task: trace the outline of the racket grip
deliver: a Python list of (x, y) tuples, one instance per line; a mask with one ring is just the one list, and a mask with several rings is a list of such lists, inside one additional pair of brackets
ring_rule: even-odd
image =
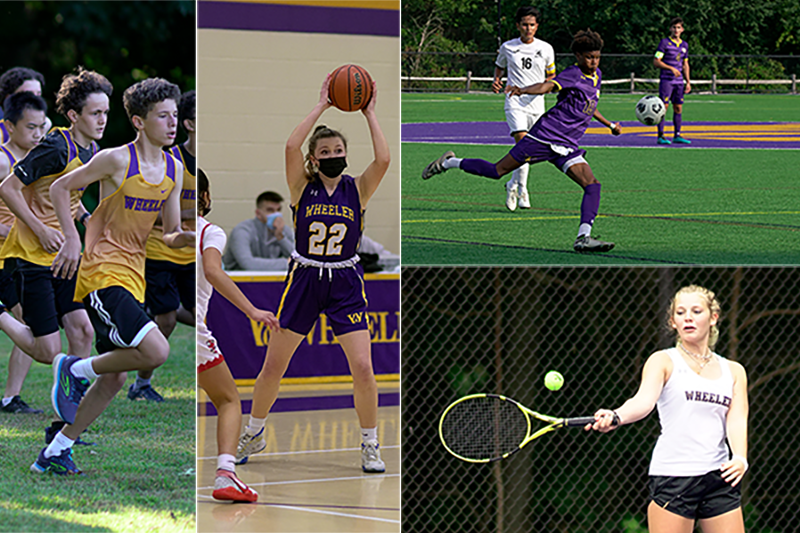
[(566, 418), (565, 423), (566, 427), (583, 427), (589, 424), (594, 424), (596, 419), (592, 416), (588, 416), (590, 417), (586, 417)]

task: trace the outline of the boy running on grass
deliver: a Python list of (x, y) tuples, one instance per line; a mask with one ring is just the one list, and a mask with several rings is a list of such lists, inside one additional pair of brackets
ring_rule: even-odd
[[(165, 244), (172, 247), (194, 246), (195, 233), (182, 231), (180, 225), (180, 199), (183, 165), (162, 149), (174, 142), (177, 126), (177, 104), (180, 98), (178, 86), (154, 77), (128, 87), (123, 96), (124, 107), (137, 134), (135, 142), (101, 152), (87, 165), (62, 177), (50, 187), (56, 212), (64, 228), (65, 240), (53, 264), (53, 275), (70, 278), (78, 274), (74, 298), (86, 304), (96, 332), (96, 349), (101, 355), (84, 360), (71, 355), (59, 354), (54, 361), (53, 403), (57, 413), (67, 424), (41, 452), (30, 469), (35, 472), (53, 471), (59, 474), (81, 474), (71, 457), (71, 449), (76, 439), (106, 408), (125, 382), (128, 371), (158, 368), (169, 356), (169, 343), (143, 309), (145, 286), (144, 272), (146, 240), (159, 212), (163, 215)], [(71, 192), (86, 187), (100, 181), (100, 202), (87, 226), (85, 251), (79, 267), (81, 243), (77, 230), (70, 222), (69, 199)]]
[(600, 94), (601, 72), (598, 68), (603, 42), (599, 34), (590, 30), (577, 32), (570, 47), (577, 60), (577, 64), (567, 68), (552, 80), (521, 88), (512, 86), (506, 88), (506, 92), (513, 95), (528, 94), (545, 94), (554, 90), (559, 91), (557, 103), (536, 122), (524, 138), (519, 141), (504, 158), (495, 164), (481, 159), (457, 159), (452, 151), (448, 151), (424, 169), (422, 178), (427, 179), (453, 168), (459, 168), (467, 173), (497, 179), (528, 163), (548, 161), (566, 174), (584, 190), (580, 211), (580, 223), (577, 238), (573, 245), (575, 252), (608, 252), (614, 247), (614, 243), (601, 241), (591, 237), (591, 232), (599, 207), (601, 187), (583, 156), (586, 152), (577, 145), (593, 117), (609, 128), (615, 136), (623, 132), (618, 124), (613, 124), (603, 117), (597, 109)]

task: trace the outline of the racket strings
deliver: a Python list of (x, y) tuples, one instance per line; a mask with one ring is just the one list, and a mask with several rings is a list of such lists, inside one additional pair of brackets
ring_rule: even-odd
[(517, 450), (528, 434), (528, 419), (521, 409), (511, 402), (493, 397), (480, 397), (466, 400), (455, 405), (446, 413), (442, 422), (442, 438), (450, 450), (461, 457), (477, 460), (498, 459), (511, 452)]

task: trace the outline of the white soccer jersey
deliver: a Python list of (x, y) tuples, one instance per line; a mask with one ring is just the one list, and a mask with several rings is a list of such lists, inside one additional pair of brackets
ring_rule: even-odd
[[(507, 71), (507, 85), (522, 87), (543, 82), (548, 74), (555, 74), (555, 55), (552, 46), (546, 42), (535, 38), (532, 43), (526, 44), (522, 42), (521, 37), (504, 42), (501, 46), (496, 61), (496, 66)], [(526, 95), (512, 96), (506, 95), (506, 109), (530, 107), (530, 112), (539, 115), (544, 114), (544, 95)]]
[(653, 452), (649, 470), (650, 476), (698, 476), (719, 469), (721, 464), (728, 460), (728, 449), (726, 445), (726, 419), (733, 393), (733, 377), (727, 360), (715, 354), (722, 371), (721, 376), (716, 380), (707, 379), (696, 374), (683, 359), (677, 348), (666, 350), (673, 363), (673, 370), (657, 402), (661, 432)]
[(224, 250), (227, 238), (225, 232), (217, 226), (210, 223), (200, 215), (197, 219), (197, 232), (201, 238), (196, 253), (197, 267), (197, 303), (196, 324), (198, 333), (206, 334), (208, 331), (205, 322), (208, 304), (213, 292), (213, 287), (210, 282), (206, 279), (203, 266), (202, 253), (209, 248), (215, 248), (222, 254)]

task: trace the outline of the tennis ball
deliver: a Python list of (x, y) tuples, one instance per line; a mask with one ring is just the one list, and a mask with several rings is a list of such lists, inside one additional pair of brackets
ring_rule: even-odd
[(544, 381), (545, 387), (552, 391), (557, 391), (563, 386), (564, 382), (564, 378), (559, 372), (555, 371), (549, 371), (545, 376)]

